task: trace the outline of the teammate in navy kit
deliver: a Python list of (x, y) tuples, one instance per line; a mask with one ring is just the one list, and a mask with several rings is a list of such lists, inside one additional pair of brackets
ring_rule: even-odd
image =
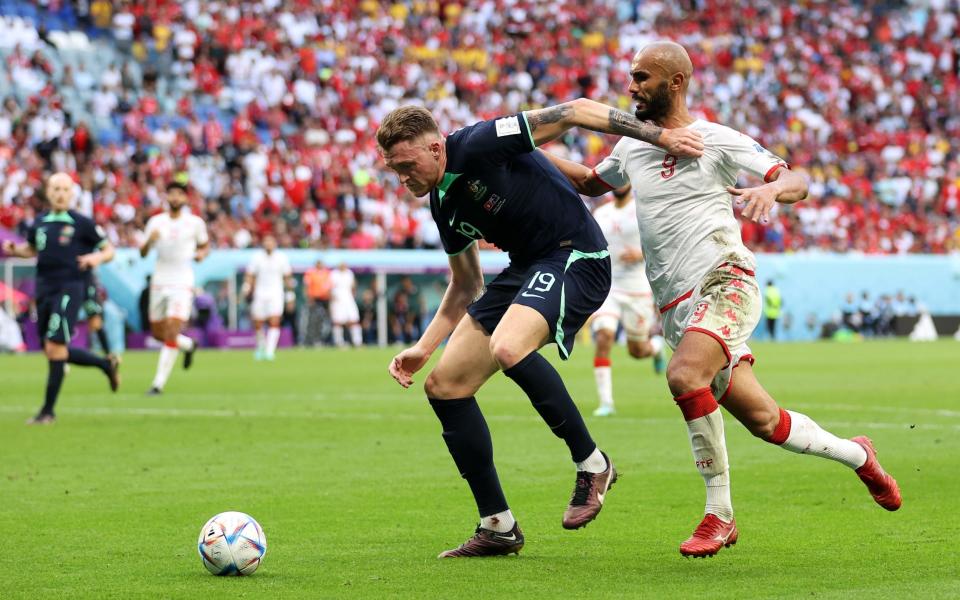
[[(698, 134), (682, 129), (666, 130), (604, 105), (583, 99), (553, 107), (522, 113), (469, 126), (444, 138), (430, 112), (420, 107), (403, 107), (388, 114), (376, 135), (387, 166), (399, 174), (400, 182), (417, 197), (429, 194), (431, 207), (453, 275), (436, 314), (417, 344), (392, 359), (388, 372), (405, 388), (413, 384), (412, 375), (423, 367), (441, 342), (453, 332), (440, 361), (426, 379), (425, 392), (443, 427), (443, 438), (462, 476), (468, 481), (482, 520), (473, 537), (459, 547), (442, 553), (441, 557), (482, 556), (519, 552), (525, 540), (504, 498), (493, 461), (490, 434), (473, 394), (499, 369), (521, 387), (552, 431), (567, 443), (577, 468), (576, 487), (562, 520), (564, 528), (575, 529), (588, 524), (600, 512), (606, 491), (618, 475), (606, 455), (597, 448), (558, 373), (536, 350), (555, 341), (562, 359), (569, 357), (576, 332), (604, 300), (610, 287), (610, 262), (603, 234), (571, 184), (536, 148), (574, 127), (630, 136), (657, 144), (679, 155), (698, 156), (702, 148)], [(511, 264), (484, 289), (477, 244), (482, 238), (509, 253)]]
[(6, 254), (27, 258), (37, 255), (36, 294), (38, 325), (49, 367), (44, 405), (36, 416), (29, 420), (27, 424), (47, 424), (55, 422), (54, 408), (64, 375), (65, 362), (83, 366), (99, 367), (109, 379), (111, 389), (115, 392), (119, 384), (118, 363), (116, 357), (102, 358), (82, 348), (68, 347), (81, 305), (85, 299), (85, 272), (113, 258), (114, 250), (99, 228), (89, 218), (69, 209), (74, 193), (74, 183), (67, 173), (57, 173), (49, 178), (46, 187), (46, 195), (52, 210), (39, 216), (29, 231), (26, 244), (17, 245), (9, 241), (4, 242), (3, 249)]

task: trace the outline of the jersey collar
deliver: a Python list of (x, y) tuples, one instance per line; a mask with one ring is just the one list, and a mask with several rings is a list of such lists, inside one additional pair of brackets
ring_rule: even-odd
[(449, 188), (457, 178), (458, 178), (463, 174), (445, 172), (443, 176), (442, 180), (438, 186), (438, 197), (441, 205)]
[(45, 223), (56, 222), (61, 222), (73, 224), (74, 220), (67, 210), (62, 212), (51, 212), (44, 216), (41, 222)]

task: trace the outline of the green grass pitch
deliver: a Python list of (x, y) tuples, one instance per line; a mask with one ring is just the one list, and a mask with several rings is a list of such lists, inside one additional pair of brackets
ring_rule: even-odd
[[(519, 557), (439, 562), (436, 553), (465, 541), (477, 521), (472, 501), (441, 440), (439, 426), (419, 387), (404, 391), (387, 376), (386, 365), (395, 350), (281, 352), (276, 363), (255, 363), (247, 352), (200, 352), (192, 371), (175, 370), (164, 396), (144, 397), (155, 367), (156, 353), (129, 353), (124, 359), (122, 392), (111, 396), (100, 373), (75, 367), (65, 380), (55, 426), (27, 428), (23, 423), (40, 405), (46, 369), (42, 356), (0, 356), (0, 598), (327, 598), (331, 597), (488, 598), (957, 598), (960, 594), (958, 549), (960, 494), (960, 342), (756, 345), (757, 374), (782, 405), (806, 413), (840, 436), (871, 435), (884, 466), (900, 480), (905, 506), (896, 514), (877, 507), (854, 474), (839, 464), (786, 452), (755, 439), (727, 414), (726, 425), (740, 542), (709, 560), (683, 559), (676, 548), (700, 520), (704, 486), (694, 467), (681, 415), (648, 362), (634, 362), (620, 348), (614, 358), (614, 385), (620, 415), (607, 420), (586, 417), (592, 433), (623, 473), (598, 520), (579, 532), (563, 531), (559, 522), (575, 478), (564, 444), (551, 435), (517, 387), (498, 374), (478, 396), (493, 432), (496, 460), (507, 496), (528, 540)], [(259, 520), (268, 536), (268, 551), (260, 570), (250, 578), (216, 578), (206, 573), (195, 550), (199, 529), (210, 516), (224, 510), (244, 510)], [(582, 347), (559, 369), (585, 415), (595, 406), (590, 347)]]

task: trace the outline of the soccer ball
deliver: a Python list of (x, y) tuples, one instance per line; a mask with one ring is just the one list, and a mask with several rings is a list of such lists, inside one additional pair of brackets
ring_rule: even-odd
[(262, 529), (255, 519), (242, 512), (229, 511), (215, 515), (202, 528), (198, 542), (198, 550), (205, 568), (215, 575), (251, 575), (258, 567), (266, 551), (266, 539)]

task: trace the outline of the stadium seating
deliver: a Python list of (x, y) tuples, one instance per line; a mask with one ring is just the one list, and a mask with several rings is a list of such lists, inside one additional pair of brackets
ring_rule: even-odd
[[(876, 0), (851, 5), (739, 3), (737, 11), (721, 0), (702, 1), (694, 18), (676, 3), (493, 1), (476, 4), (349, 1), (324, 2), (320, 12), (308, 1), (222, 3), (157, 1), (148, 3), (50, 1), (36, 4), (0, 0), (0, 98), (0, 226), (16, 230), (40, 208), (35, 193), (44, 172), (57, 168), (74, 172), (85, 192), (79, 207), (95, 216), (118, 245), (136, 245), (146, 216), (160, 207), (158, 190), (169, 177), (185, 177), (194, 182), (194, 209), (207, 218), (216, 246), (245, 246), (270, 231), (287, 247), (437, 247), (438, 235), (422, 202), (408, 196), (379, 164), (373, 135), (379, 119), (399, 103), (424, 98), (446, 130), (500, 114), (587, 96), (630, 110), (627, 70), (631, 54), (648, 40), (668, 36), (688, 46), (697, 69), (691, 94), (697, 113), (744, 131), (803, 170), (811, 179), (812, 198), (794, 208), (781, 209), (769, 225), (744, 224), (744, 238), (754, 250), (884, 253), (942, 253), (960, 249), (960, 170), (956, 140), (960, 138), (960, 29), (950, 1), (898, 9)], [(591, 165), (601, 159), (615, 140), (587, 133), (569, 137), (550, 148)]]

